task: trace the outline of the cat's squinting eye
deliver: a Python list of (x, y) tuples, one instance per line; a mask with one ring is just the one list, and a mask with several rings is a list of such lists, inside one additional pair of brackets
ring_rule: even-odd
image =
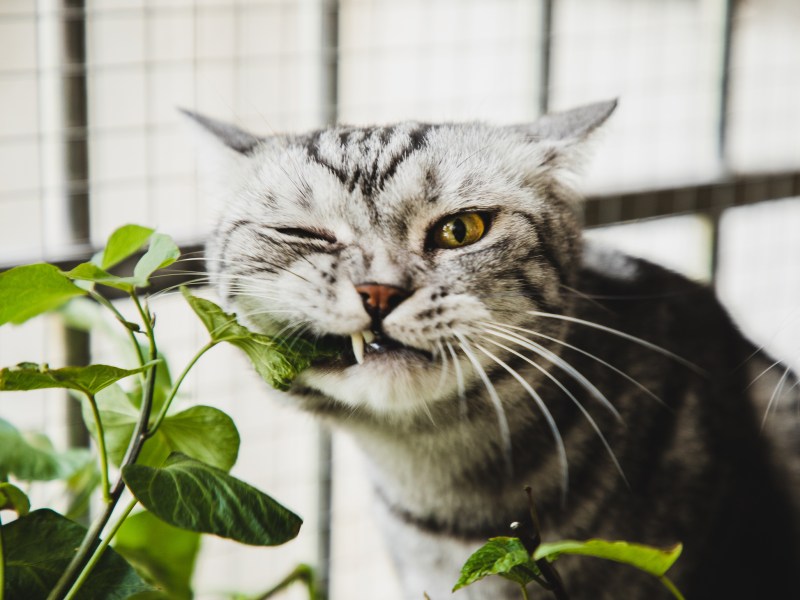
[(485, 234), (488, 228), (488, 214), (479, 212), (465, 212), (441, 219), (432, 229), (429, 235), (429, 245), (436, 248), (447, 249), (454, 249), (472, 244), (480, 240)]
[(333, 243), (337, 240), (331, 233), (324, 231), (314, 229), (298, 228), (275, 228), (275, 230), (282, 234), (287, 236), (309, 240), (322, 241)]

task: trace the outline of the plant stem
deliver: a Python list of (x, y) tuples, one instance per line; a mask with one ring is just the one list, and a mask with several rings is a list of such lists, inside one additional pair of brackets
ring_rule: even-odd
[[(123, 465), (134, 464), (146, 439), (152, 407), (156, 378), (156, 365), (147, 370), (145, 389), (140, 411), (140, 417), (123, 461)], [(142, 306), (136, 293), (132, 291), (130, 295), (139, 312), (146, 329), (146, 333), (149, 341), (149, 354), (151, 362), (157, 360), (158, 354), (153, 327), (153, 321), (148, 312)], [(120, 476), (117, 484), (121, 491), (124, 486), (124, 482)]]
[(93, 569), (100, 560), (105, 550), (125, 520), (138, 502), (134, 497), (125, 508), (120, 516), (107, 534), (100, 542), (69, 591), (65, 596), (63, 600), (72, 600), (91, 573)]
[(96, 439), (101, 466), (100, 472), (102, 481), (101, 484), (104, 502), (111, 503), (109, 476), (108, 460), (104, 434), (104, 429), (95, 396), (85, 391), (85, 395), (90, 404), (97, 433)]
[(673, 595), (677, 600), (686, 600), (682, 594), (672, 581), (665, 576), (662, 576), (658, 578), (662, 583)]
[[(564, 587), (563, 582), (555, 568), (545, 557), (534, 561), (548, 584), (550, 589), (558, 600), (570, 600)], [(526, 485), (525, 490), (528, 497), (533, 532), (529, 540), (523, 542), (532, 557), (534, 550), (541, 544), (541, 537), (540, 524), (534, 502), (531, 487)]]
[(2, 528), (2, 520), (0, 517), (0, 600), (3, 600), (4, 596), (4, 591), (5, 585), (4, 581), (5, 567), (5, 563), (3, 543)]
[(304, 583), (307, 587), (309, 595), (309, 600), (316, 600), (317, 594), (314, 582), (315, 579), (312, 567), (306, 564), (300, 564), (280, 582), (270, 589), (256, 597), (254, 600), (267, 600), (297, 581)]
[(138, 359), (140, 367), (145, 364), (145, 359), (140, 346), (133, 331), (127, 325), (128, 321), (113, 304), (112, 302), (94, 290), (90, 290), (89, 292), (92, 298), (112, 312), (116, 318), (123, 326), (127, 332), (130, 338)]
[(520, 587), (522, 592), (523, 600), (530, 600), (527, 588), (524, 584), (520, 584)]
[(173, 385), (171, 390), (159, 413), (146, 433), (146, 437), (151, 437), (157, 430), (165, 417), (170, 406), (178, 390), (188, 373), (194, 366), (201, 357), (219, 342), (210, 341), (198, 351), (185, 367)]
[[(110, 493), (110, 498), (102, 514), (93, 522), (69, 564), (48, 596), (47, 600), (60, 600), (65, 593), (74, 587), (72, 584), (82, 571), (87, 560), (100, 542), (100, 537), (114, 510), (125, 488), (125, 484), (120, 474)], [(153, 365), (147, 371), (145, 389), (140, 411), (140, 417), (122, 463), (122, 468), (135, 462), (147, 438), (146, 433), (151, 411), (155, 385), (155, 373), (157, 366)], [(141, 304), (135, 290), (130, 295), (144, 323), (149, 343), (149, 354), (152, 361), (156, 360), (158, 355), (152, 320)]]

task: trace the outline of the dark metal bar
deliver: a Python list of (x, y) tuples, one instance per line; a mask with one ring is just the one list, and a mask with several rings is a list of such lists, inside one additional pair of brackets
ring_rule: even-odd
[(538, 109), (540, 114), (544, 114), (548, 112), (549, 108), (551, 69), (552, 43), (552, 32), (555, 0), (541, 0), (540, 45), (540, 59)]
[(321, 25), (321, 49), (322, 53), (321, 94), (322, 122), (326, 125), (332, 125), (337, 122), (339, 114), (339, 23), (340, 5), (338, 0), (321, 0), (322, 4)]
[(720, 70), (720, 96), (719, 103), (717, 147), (718, 156), (722, 161), (726, 160), (729, 122), (729, 108), (731, 85), (731, 74), (732, 52), (734, 40), (734, 23), (736, 12), (737, 0), (725, 0), (723, 19), (723, 42)]
[[(318, 464), (318, 490), (317, 515), (318, 519), (317, 566), (317, 597), (321, 600), (328, 600), (330, 593), (330, 562), (332, 543), (331, 521), (333, 498), (333, 451), (331, 433), (324, 425), (318, 425), (319, 436), (317, 448)], [(330, 126), (338, 123), (340, 94), (339, 79), (340, 0), (321, 0), (321, 50), (322, 54), (321, 93), (322, 121), (324, 125)]]
[(62, 98), (66, 170), (67, 198), (70, 230), (74, 243), (88, 242), (90, 236), (89, 203), (89, 188), (79, 185), (73, 188), (72, 182), (81, 183), (89, 180), (89, 155), (87, 129), (88, 125), (88, 104), (86, 70), (86, 39), (85, 4), (84, 0), (63, 0), (64, 17), (63, 22), (63, 53), (65, 66), (70, 67), (62, 73)]
[[(62, 0), (61, 31), (62, 38), (61, 85), (60, 99), (63, 138), (64, 188), (68, 236), (71, 245), (90, 243), (90, 189), (85, 183), (89, 181), (88, 100), (86, 69), (86, 25), (84, 0)], [(88, 365), (91, 361), (91, 338), (89, 333), (65, 326), (64, 333), (65, 360), (67, 365), (76, 366)], [(88, 432), (82, 417), (80, 404), (68, 395), (65, 399), (67, 437), (71, 447), (88, 447), (90, 443)], [(90, 514), (78, 516), (88, 524)]]
[[(715, 181), (702, 184), (665, 188), (657, 190), (593, 196), (586, 199), (584, 206), (584, 221), (587, 226), (597, 226), (642, 219), (697, 212), (712, 213), (728, 208), (764, 201), (795, 197), (800, 197), (800, 171), (787, 171), (769, 174), (757, 174), (725, 177)], [(675, 197), (692, 197), (691, 206), (675, 206)], [(606, 210), (609, 205), (616, 207), (613, 211)]]

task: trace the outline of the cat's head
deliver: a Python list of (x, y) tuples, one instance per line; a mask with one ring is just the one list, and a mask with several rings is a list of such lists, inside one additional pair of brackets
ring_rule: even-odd
[[(312, 366), (296, 380), (296, 389), (317, 390), (345, 405), (395, 417), (419, 412), (426, 404), (452, 400), (485, 377), (477, 363), (487, 372), (513, 357), (513, 343), (486, 330), (497, 325), (523, 327), (536, 319), (525, 311), (565, 312), (580, 251), (580, 205), (570, 181), (588, 135), (604, 122), (616, 105), (612, 100), (545, 117), (530, 125), (496, 127), (483, 124), (425, 124), (409, 122), (380, 127), (338, 127), (306, 134), (259, 137), (211, 119), (190, 114), (202, 133), (201, 173), (218, 205), (217, 225), (207, 247), (208, 266), (223, 302), (250, 326), (267, 334), (322, 339), (341, 348), (341, 356)], [(540, 325), (539, 332), (557, 331), (558, 322)]]

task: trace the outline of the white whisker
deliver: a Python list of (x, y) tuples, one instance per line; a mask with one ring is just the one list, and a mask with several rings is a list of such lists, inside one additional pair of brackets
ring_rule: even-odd
[(515, 342), (531, 350), (560, 368), (568, 374), (574, 379), (596, 399), (612, 413), (617, 419), (621, 421), (621, 416), (617, 410), (604, 394), (581, 373), (566, 361), (543, 346), (515, 333), (505, 331), (491, 324), (491, 329), (486, 329), (487, 333)]
[(510, 430), (503, 406), (498, 394), (491, 381), (477, 358), (471, 350), (468, 342), (463, 335), (456, 333), (455, 335), (459, 342), (459, 346), (472, 364), (476, 372), (483, 382), (491, 401), (494, 406), (497, 417), (501, 440), (501, 445), (503, 449), (507, 472), (510, 477), (513, 472), (512, 453)]
[(452, 344), (448, 341), (446, 344), (450, 353), (456, 374), (457, 390), (459, 400), (460, 416), (463, 421), (467, 416), (467, 411), (466, 394), (463, 373), (454, 348)]
[(494, 322), (485, 322), (486, 325), (494, 325), (505, 330), (515, 330), (524, 332), (550, 341), (568, 348), (586, 356), (599, 363), (621, 376), (634, 385), (643, 392), (655, 400), (664, 407), (669, 408), (667, 404), (658, 396), (638, 381), (620, 369), (609, 363), (603, 359), (587, 351), (559, 339), (525, 328)]
[(556, 444), (559, 461), (561, 466), (562, 488), (562, 499), (566, 500), (567, 491), (569, 483), (568, 476), (568, 465), (566, 451), (563, 440), (553, 417), (541, 397), (519, 373), (498, 357), (480, 345), (476, 343), (475, 347), (480, 350), (487, 356), (501, 366), (515, 378), (525, 390), (534, 400), (540, 409), (544, 417), (547, 422)]
[(630, 341), (666, 356), (685, 366), (700, 375), (707, 376), (707, 372), (703, 369), (690, 361), (662, 347), (641, 338), (613, 328), (589, 321), (575, 317), (553, 313), (538, 311), (525, 311), (529, 314), (540, 317), (558, 319), (582, 325), (603, 331)]
[(449, 371), (448, 358), (441, 340), (437, 340), (437, 353), (441, 358), (442, 364), (440, 376), (438, 383), (433, 395), (435, 398), (441, 391), (446, 381)]
[(762, 419), (761, 428), (763, 430), (769, 415), (778, 397), (779, 398), (791, 371), (787, 366), (774, 389), (769, 400)]
[(628, 481), (616, 456), (595, 420), (571, 391), (567, 388), (552, 374), (543, 367), (528, 357), (495, 340), (487, 339), (486, 341), (500, 347), (509, 352), (522, 359), (534, 367), (553, 382), (576, 406), (587, 420), (597, 435), (607, 452), (620, 475), (623, 480), (628, 485)]

